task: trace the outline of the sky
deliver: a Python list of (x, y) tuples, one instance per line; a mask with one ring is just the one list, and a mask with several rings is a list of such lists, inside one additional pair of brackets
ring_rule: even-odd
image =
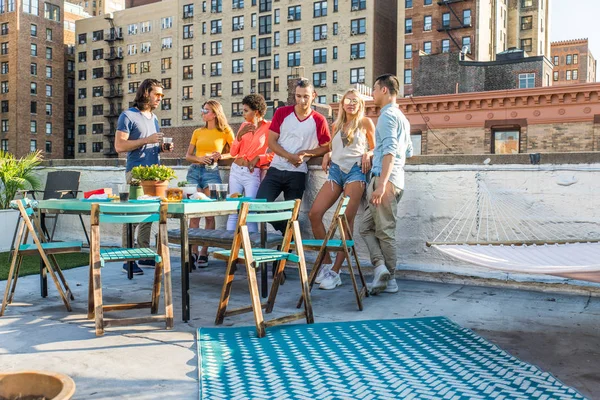
[(600, 12), (600, 0), (551, 0), (551, 42), (556, 41), (583, 38), (588, 38), (591, 51), (595, 59), (600, 61), (600, 30), (597, 25)]

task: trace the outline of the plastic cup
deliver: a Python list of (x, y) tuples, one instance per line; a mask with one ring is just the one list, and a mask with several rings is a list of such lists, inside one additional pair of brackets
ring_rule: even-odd
[(173, 146), (173, 138), (171, 137), (163, 137), (163, 141), (166, 150), (171, 150)]
[(227, 198), (228, 190), (228, 184), (217, 184), (217, 193), (218, 199), (219, 201), (223, 201)]
[(218, 188), (219, 184), (209, 183), (208, 188), (209, 186), (210, 198), (213, 199), (217, 200), (218, 198)]
[(130, 193), (128, 184), (119, 184), (118, 187), (119, 198), (121, 202), (127, 202), (129, 199), (129, 195)]
[[(205, 167), (208, 170), (212, 170), (216, 169), (218, 165), (217, 161), (213, 159), (212, 163), (210, 164), (206, 164)], [(212, 153), (206, 153), (205, 155), (208, 157), (212, 157)]]

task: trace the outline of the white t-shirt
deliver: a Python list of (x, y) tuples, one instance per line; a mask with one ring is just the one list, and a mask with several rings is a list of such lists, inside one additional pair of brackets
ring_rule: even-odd
[[(313, 110), (306, 119), (300, 120), (294, 110), (295, 106), (285, 106), (277, 109), (273, 117), (270, 128), (274, 132), (279, 134), (278, 144), (291, 153), (296, 153), (302, 150), (310, 150), (326, 144), (331, 140), (328, 124), (324, 116), (318, 113)], [(309, 169), (304, 161), (298, 168), (292, 164), (286, 159), (276, 154), (271, 163), (271, 167), (284, 171), (302, 172), (307, 173)]]

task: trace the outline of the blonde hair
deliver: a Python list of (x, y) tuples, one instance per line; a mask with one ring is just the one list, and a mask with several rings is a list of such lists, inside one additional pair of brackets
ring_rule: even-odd
[(343, 107), (344, 105), (344, 101), (349, 94), (354, 94), (358, 101), (358, 110), (356, 114), (356, 118), (353, 120), (348, 128), (347, 135), (348, 142), (352, 143), (356, 132), (363, 129), (361, 124), (365, 111), (365, 104), (359, 92), (356, 89), (352, 88), (345, 92), (340, 102), (340, 106), (337, 118), (336, 119), (332, 126), (334, 136), (341, 130), (348, 121), (347, 114)]
[[(202, 107), (209, 106), (213, 109), (212, 110), (215, 115), (215, 125), (217, 130), (222, 132), (226, 130), (230, 129), (227, 119), (222, 106), (218, 101), (212, 100), (207, 100)], [(208, 123), (204, 126), (207, 127)]]

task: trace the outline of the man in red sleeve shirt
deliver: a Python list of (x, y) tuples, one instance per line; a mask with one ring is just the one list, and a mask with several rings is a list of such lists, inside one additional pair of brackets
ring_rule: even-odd
[[(296, 82), (295, 97), (296, 105), (280, 107), (276, 110), (271, 123), (269, 135), (269, 147), (275, 154), (266, 175), (259, 188), (256, 198), (263, 198), (270, 202), (275, 200), (282, 192), (285, 200), (301, 199), (305, 189), (308, 170), (306, 162), (310, 157), (320, 157), (329, 151), (329, 143), (331, 139), (328, 124), (325, 117), (314, 111), (311, 107), (316, 95), (313, 85), (308, 79), (301, 78)], [(285, 222), (273, 223), (274, 228), (282, 232), (285, 228)]]

